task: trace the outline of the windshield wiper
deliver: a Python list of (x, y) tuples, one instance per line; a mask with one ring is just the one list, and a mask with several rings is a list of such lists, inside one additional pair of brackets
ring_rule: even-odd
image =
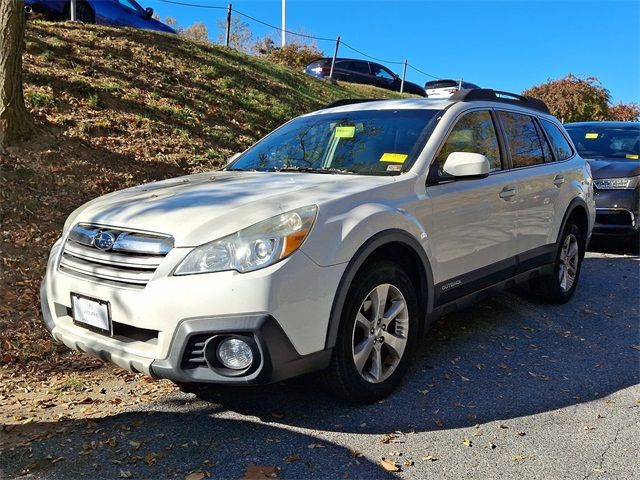
[(348, 170), (329, 167), (325, 168), (303, 167), (297, 166), (283, 166), (285, 167), (275, 168), (269, 171), (278, 172), (289, 172), (312, 173), (335, 174), (356, 174), (356, 172)]

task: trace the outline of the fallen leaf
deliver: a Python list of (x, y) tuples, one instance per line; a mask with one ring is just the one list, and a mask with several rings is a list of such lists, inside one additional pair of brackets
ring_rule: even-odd
[(141, 442), (135, 441), (129, 441), (130, 446), (131, 446), (136, 450), (140, 448), (141, 444)]
[(463, 444), (469, 447), (473, 446), (472, 445), (472, 441), (469, 439), (465, 437), (463, 440)]
[(387, 460), (384, 457), (380, 459), (380, 464), (386, 471), (393, 472), (398, 472), (400, 471), (400, 467), (398, 465), (395, 461)]
[(157, 461), (157, 460), (160, 456), (160, 455), (154, 452), (150, 452), (146, 454), (144, 458), (144, 462), (149, 466), (153, 466)]
[(307, 448), (312, 449), (321, 448), (325, 448), (325, 446), (321, 444), (309, 444), (307, 447)]
[(404, 465), (407, 466), (412, 466), (414, 465), (414, 461), (410, 459), (408, 459), (404, 461)]
[(202, 479), (207, 478), (211, 475), (208, 472), (204, 471), (195, 471), (186, 476), (184, 480), (204, 480)]
[(299, 460), (300, 459), (300, 455), (296, 454), (297, 455), (291, 455), (284, 458), (284, 461), (287, 463), (291, 463)]
[(247, 467), (243, 480), (262, 480), (266, 478), (277, 478), (279, 471), (278, 467), (272, 466), (263, 466), (250, 463)]
[(121, 469), (119, 473), (119, 477), (122, 478), (128, 479), (133, 477), (133, 473), (132, 475), (131, 471), (127, 470), (126, 471)]
[(51, 460), (52, 465), (53, 464), (57, 463), (64, 460), (64, 457), (58, 457)]
[(522, 455), (513, 455), (512, 458), (513, 461), (521, 461), (525, 459), (526, 458)]
[(422, 459), (423, 461), (432, 462), (439, 460), (435, 457), (431, 455), (426, 455), (428, 456), (422, 457)]

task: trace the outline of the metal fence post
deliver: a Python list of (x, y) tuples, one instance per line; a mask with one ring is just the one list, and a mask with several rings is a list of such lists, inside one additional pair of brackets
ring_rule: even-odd
[(400, 89), (400, 94), (402, 95), (404, 91), (404, 87), (406, 74), (407, 66), (408, 61), (405, 59), (403, 67), (403, 71)]
[(226, 23), (226, 33), (225, 46), (228, 47), (230, 46), (231, 23), (232, 9), (232, 5), (231, 2), (228, 6), (227, 20)]
[(76, 20), (76, 0), (71, 0), (70, 3), (70, 20), (73, 22), (77, 21)]
[(329, 78), (333, 80), (333, 75), (335, 63), (337, 57), (340, 41), (340, 36), (338, 36), (336, 42), (336, 44), (332, 61), (331, 65)]

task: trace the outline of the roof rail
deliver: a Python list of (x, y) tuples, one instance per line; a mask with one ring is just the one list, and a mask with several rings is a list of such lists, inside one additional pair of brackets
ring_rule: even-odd
[(326, 109), (348, 105), (369, 102), (380, 101), (385, 99), (342, 99), (333, 102), (321, 108)]
[(549, 114), (551, 113), (544, 101), (531, 97), (507, 92), (488, 89), (463, 89), (453, 94), (450, 98), (451, 101), (459, 101), (461, 102), (482, 100), (518, 105)]

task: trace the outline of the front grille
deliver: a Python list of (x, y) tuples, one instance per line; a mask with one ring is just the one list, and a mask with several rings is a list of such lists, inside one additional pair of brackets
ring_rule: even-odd
[(200, 367), (206, 367), (206, 361), (204, 355), (204, 346), (206, 342), (212, 335), (204, 335), (195, 335), (189, 338), (182, 359), (182, 369), (192, 369)]
[[(84, 278), (95, 279), (114, 284), (142, 288), (150, 281), (159, 265), (167, 254), (173, 247), (173, 237), (164, 235), (130, 231), (114, 228), (83, 224), (79, 224), (72, 229), (67, 240), (62, 253), (59, 266), (61, 271)], [(96, 240), (99, 236), (107, 241), (98, 242), (102, 249), (96, 247)]]

